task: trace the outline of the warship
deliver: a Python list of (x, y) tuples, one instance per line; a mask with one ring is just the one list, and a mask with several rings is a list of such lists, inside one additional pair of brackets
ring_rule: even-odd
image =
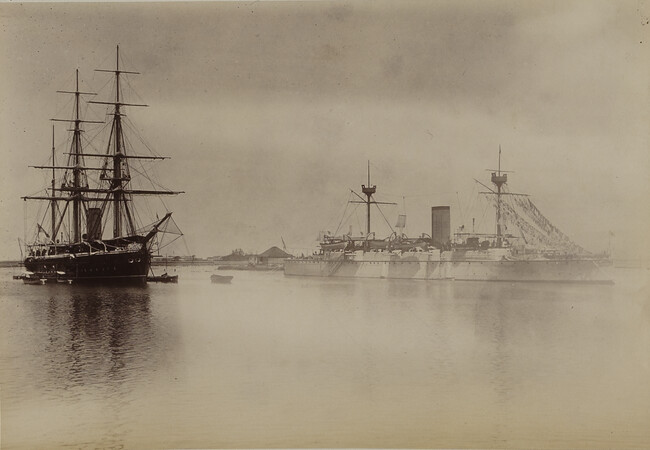
[[(612, 265), (608, 255), (594, 255), (573, 242), (544, 216), (526, 194), (508, 192), (508, 171), (501, 170), (501, 149), (497, 169), (490, 169), (492, 187), (476, 181), (487, 190), (480, 193), (494, 206), (496, 214), (496, 228), (494, 233), (465, 232), (463, 225), (452, 237), (450, 222), (450, 206), (432, 206), (431, 211), (431, 233), (412, 239), (402, 233), (406, 216), (399, 215), (396, 230), (386, 239), (377, 239), (370, 226), (371, 205), (387, 204), (373, 199), (378, 187), (370, 184), (370, 171), (368, 165), (368, 183), (361, 186), (362, 195), (353, 192), (357, 199), (351, 203), (363, 203), (366, 207), (366, 233), (362, 236), (324, 234), (320, 240), (319, 250), (310, 256), (292, 258), (285, 261), (284, 268), (285, 275), (296, 276), (380, 278), (439, 280), (445, 279), (479, 281), (607, 283), (613, 283), (607, 269)], [(511, 228), (519, 233), (510, 233)]]
[[(168, 158), (154, 153), (141, 139), (149, 154), (136, 154), (129, 138), (125, 137), (125, 127), (134, 131), (124, 112), (131, 107), (146, 107), (147, 105), (125, 102), (121, 91), (126, 76), (139, 73), (121, 69), (119, 47), (117, 45), (115, 69), (95, 69), (113, 75), (114, 97), (108, 101), (86, 101), (107, 107), (108, 122), (85, 120), (80, 117), (81, 100), (96, 93), (79, 91), (79, 69), (75, 71), (75, 90), (57, 92), (73, 96), (73, 113), (70, 119), (51, 119), (69, 124), (71, 134), (69, 151), (64, 153), (67, 164), (57, 165), (53, 126), (51, 164), (30, 167), (51, 171), (51, 186), (41, 191), (40, 195), (24, 196), (24, 200), (34, 200), (46, 204), (45, 214), (37, 216), (33, 237), (26, 241), (24, 265), (30, 275), (41, 280), (74, 283), (86, 282), (144, 284), (147, 280), (154, 243), (159, 243), (158, 235), (167, 232), (181, 236), (172, 218), (172, 212), (166, 211), (146, 225), (140, 225), (143, 216), (136, 208), (135, 199), (147, 196), (177, 195), (183, 192), (163, 189), (146, 174), (144, 162)], [(103, 153), (85, 151), (83, 144), (88, 142), (83, 135), (85, 124), (103, 124), (108, 136)], [(139, 175), (152, 185), (150, 189), (134, 182)]]

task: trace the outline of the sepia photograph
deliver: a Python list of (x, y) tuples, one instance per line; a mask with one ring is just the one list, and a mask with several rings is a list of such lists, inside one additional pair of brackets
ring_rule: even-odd
[(438, 449), (649, 449), (650, 443), (650, 2), (644, 0), (436, 0), (72, 1), (16, 2), (0, 0), (0, 449), (66, 449), (70, 450), (283, 448)]

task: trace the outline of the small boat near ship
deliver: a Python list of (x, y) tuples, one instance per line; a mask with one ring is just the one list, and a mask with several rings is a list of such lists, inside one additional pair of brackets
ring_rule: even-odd
[(178, 283), (178, 275), (170, 275), (165, 272), (166, 273), (164, 273), (160, 275), (152, 275), (147, 277), (147, 282), (173, 283)]
[(32, 272), (25, 272), (20, 275), (14, 275), (12, 278), (15, 280), (22, 280), (24, 284), (42, 284), (51, 283), (68, 284), (72, 284), (72, 280), (65, 276), (64, 272), (58, 272), (57, 277), (53, 278), (49, 278), (36, 274)]
[[(181, 235), (173, 221), (171, 212), (166, 211), (163, 216), (144, 226), (139, 223), (142, 212), (136, 211), (135, 199), (147, 196), (175, 195), (182, 192), (162, 189), (145, 172), (142, 162), (167, 159), (154, 153), (145, 145), (150, 154), (137, 154), (129, 143), (134, 141), (125, 138), (124, 129), (135, 129), (126, 119), (125, 109), (145, 105), (125, 102), (121, 87), (126, 75), (138, 73), (121, 69), (118, 45), (115, 68), (110, 70), (98, 69), (96, 71), (112, 73), (114, 77), (114, 98), (108, 101), (89, 101), (90, 104), (107, 105), (110, 124), (107, 142), (101, 144), (105, 149), (104, 153), (86, 152), (82, 145), (83, 124), (101, 124), (105, 122), (85, 120), (80, 117), (81, 98), (96, 94), (79, 90), (79, 71), (77, 69), (75, 90), (57, 92), (72, 95), (74, 99), (73, 116), (69, 119), (52, 119), (72, 125), (71, 145), (67, 154), (67, 164), (56, 165), (53, 127), (52, 134), (52, 157), (50, 164), (31, 167), (52, 170), (51, 187), (40, 195), (26, 196), (22, 199), (46, 202), (48, 210), (43, 219), (35, 224), (35, 236), (26, 247), (25, 268), (42, 279), (100, 283), (146, 283), (149, 272), (154, 239), (159, 233), (170, 232)], [(134, 183), (138, 174), (150, 183), (152, 188)], [(113, 237), (104, 237), (111, 229)], [(87, 165), (87, 161), (100, 162)], [(137, 162), (139, 167), (130, 167)]]
[[(352, 237), (351, 233), (344, 236), (322, 236), (319, 251), (311, 256), (287, 259), (284, 263), (284, 274), (294, 276), (352, 277), (439, 280), (449, 279), (474, 281), (612, 283), (612, 277), (606, 270), (613, 265), (607, 255), (593, 255), (574, 243), (548, 220), (537, 208), (526, 194), (513, 193), (506, 190), (508, 178), (506, 171), (501, 170), (501, 150), (499, 150), (499, 167), (491, 173), (493, 188), (479, 182), (487, 191), (481, 193), (494, 205), (496, 212), (496, 233), (467, 233), (462, 230), (451, 236), (450, 206), (435, 206), (431, 208), (432, 227), (431, 236), (424, 234), (418, 238), (410, 238), (396, 232), (386, 239), (376, 239), (370, 227), (370, 207), (384, 203), (375, 201), (376, 186), (370, 184), (370, 171), (368, 166), (368, 185), (361, 185), (364, 196), (354, 193), (361, 201), (350, 202), (365, 204), (367, 212), (367, 225), (365, 237)], [(508, 226), (520, 231), (518, 236), (508, 232)]]
[(178, 283), (179, 275), (169, 275), (167, 272), (167, 262), (169, 258), (165, 257), (165, 272), (160, 275), (155, 275), (152, 267), (151, 270), (151, 274), (147, 278), (147, 282), (166, 283), (174, 283), (174, 284)]
[(233, 276), (225, 276), (216, 274), (212, 274), (210, 278), (212, 283), (229, 283), (233, 280)]
[(37, 285), (43, 285), (45, 284), (47, 280), (46, 279), (41, 277), (34, 273), (30, 272), (25, 272), (21, 277), (22, 280), (24, 284)]

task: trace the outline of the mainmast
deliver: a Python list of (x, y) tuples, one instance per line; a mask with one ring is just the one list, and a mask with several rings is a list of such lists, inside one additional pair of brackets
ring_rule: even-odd
[(56, 189), (55, 167), (56, 165), (55, 156), (54, 125), (52, 127), (52, 169), (51, 192), (51, 231), (52, 241), (56, 244), (56, 214), (57, 204), (56, 193), (55, 189)]
[(115, 70), (110, 70), (96, 69), (96, 71), (114, 73), (116, 86), (114, 102), (92, 102), (90, 103), (110, 104), (114, 105), (112, 129), (107, 148), (107, 154), (111, 154), (111, 146), (112, 148), (112, 177), (102, 176), (102, 179), (110, 180), (110, 189), (113, 193), (113, 237), (117, 238), (123, 235), (122, 226), (122, 207), (126, 216), (129, 234), (135, 234), (135, 228), (127, 197), (125, 194), (124, 186), (130, 181), (130, 175), (126, 164), (126, 170), (122, 170), (123, 163), (126, 159), (126, 148), (123, 135), (121, 106), (148, 106), (142, 105), (122, 103), (120, 96), (121, 92), (120, 81), (120, 76), (122, 73), (133, 74), (138, 74), (138, 72), (120, 70), (119, 63), (119, 45), (117, 45), (116, 52), (116, 66)]
[[(512, 173), (512, 171), (501, 170), (501, 146), (499, 146), (498, 167), (497, 169), (486, 169), (487, 171), (491, 171), (491, 181), (496, 187), (496, 191), (476, 179), (475, 181), (490, 191), (488, 192), (480, 192), (480, 194), (491, 195), (495, 195), (496, 199), (495, 203), (496, 209), (496, 247), (499, 248), (503, 246), (503, 233), (505, 229), (504, 222), (504, 215), (502, 211), (503, 207), (503, 196), (528, 197), (528, 194), (515, 193), (511, 192), (506, 192), (503, 186), (507, 184), (508, 178), (507, 173)], [(512, 212), (512, 210), (506, 202), (506, 210)]]
[[(113, 169), (113, 178), (111, 188), (115, 191), (113, 203), (114, 205), (114, 237), (119, 237), (122, 233), (120, 206), (123, 197), (122, 190), (123, 182), (130, 180), (127, 178), (123, 178), (121, 169), (122, 151), (126, 147), (121, 145), (123, 140), (120, 107), (120, 81), (119, 58), (119, 44), (116, 50), (116, 68), (115, 73), (116, 91), (116, 95), (114, 115), (114, 148)], [(124, 205), (125, 211), (129, 220), (129, 224), (132, 234), (134, 228), (129, 211), (128, 204), (125, 200)]]
[(126, 162), (127, 157), (123, 134), (121, 116), (122, 118), (121, 106), (148, 106), (139, 104), (130, 104), (121, 102), (121, 98), (120, 75), (124, 73), (129, 74), (140, 74), (137, 72), (120, 70), (119, 63), (119, 45), (116, 46), (116, 66), (115, 70), (110, 70), (96, 69), (96, 71), (114, 73), (116, 86), (114, 102), (102, 102), (94, 101), (89, 103), (109, 104), (114, 106), (111, 134), (107, 148), (107, 155), (112, 155), (112, 177), (107, 176), (103, 173), (101, 178), (110, 182), (110, 190), (113, 196), (113, 237), (116, 238), (123, 235), (122, 218), (122, 208), (127, 220), (128, 230), (128, 234), (135, 234), (135, 226), (129, 204), (129, 199), (124, 188), (131, 179), (128, 169), (128, 164), (124, 164), (126, 169), (122, 170), (123, 162)]
[[(121, 70), (119, 63), (119, 44), (116, 48), (116, 65), (114, 70), (95, 69), (96, 71), (113, 73), (115, 77), (115, 98), (114, 102), (92, 101), (88, 103), (111, 105), (115, 107), (112, 113), (112, 123), (111, 132), (104, 157), (112, 158), (112, 165), (111, 172), (103, 171), (99, 179), (109, 181), (109, 188), (95, 191), (108, 193), (108, 199), (112, 196), (113, 216), (113, 238), (136, 234), (136, 228), (130, 203), (132, 194), (143, 195), (174, 195), (182, 192), (154, 190), (131, 190), (127, 188), (131, 180), (128, 162), (129, 159), (166, 159), (166, 157), (158, 156), (141, 156), (128, 154), (123, 134), (122, 119), (122, 107), (129, 106), (147, 107), (148, 105), (123, 102), (121, 93), (120, 76), (124, 74), (139, 74), (139, 72)], [(127, 229), (125, 234), (123, 228), (123, 213), (126, 220)]]

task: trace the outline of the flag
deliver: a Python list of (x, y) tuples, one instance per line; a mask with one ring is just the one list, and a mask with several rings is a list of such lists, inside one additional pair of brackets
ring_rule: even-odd
[(406, 220), (406, 215), (398, 215), (397, 223), (396, 224), (396, 228), (405, 228)]

